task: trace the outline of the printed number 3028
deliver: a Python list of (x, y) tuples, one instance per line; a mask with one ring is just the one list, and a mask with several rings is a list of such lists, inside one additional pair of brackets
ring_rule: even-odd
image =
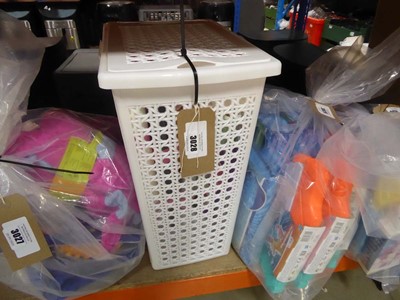
[(197, 151), (197, 137), (196, 135), (194, 136), (190, 136), (190, 151), (193, 152)]
[(11, 233), (14, 239), (17, 244), (21, 244), (24, 243), (23, 236), (22, 238), (20, 231), (19, 233), (19, 229), (14, 229), (16, 230), (11, 230)]

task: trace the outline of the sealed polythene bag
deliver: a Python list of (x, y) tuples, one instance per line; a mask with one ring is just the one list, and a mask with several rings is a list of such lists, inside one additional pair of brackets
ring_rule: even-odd
[(110, 286), (136, 267), (143, 257), (145, 243), (144, 234), (134, 187), (121, 137), (117, 119), (112, 117), (94, 117), (57, 109), (31, 111), (21, 120), (26, 113), (26, 101), (29, 88), (39, 69), (44, 47), (22, 23), (0, 12), (0, 71), (0, 182), (0, 281), (10, 287), (43, 299), (60, 299), (76, 297), (95, 292)]
[[(311, 299), (319, 292), (328, 279), (348, 247), (357, 227), (357, 208), (352, 196), (354, 192), (353, 181), (336, 174), (319, 154), (321, 147), (332, 138), (341, 127), (357, 117), (367, 115), (367, 111), (359, 105), (351, 103), (367, 101), (380, 92), (398, 77), (400, 69), (399, 43), (400, 30), (381, 45), (370, 51), (364, 57), (360, 50), (362, 44), (359, 40), (351, 47), (336, 47), (315, 62), (307, 71), (307, 87), (311, 98), (303, 97), (305, 105), (299, 107), (299, 96), (280, 90), (272, 90), (266, 91), (260, 114), (259, 123), (266, 124), (259, 144), (256, 134), (249, 165), (249, 173), (256, 177), (253, 186), (264, 191), (258, 194), (270, 206), (263, 211), (263, 216), (259, 216), (248, 223), (250, 227), (256, 225), (250, 232), (253, 236), (239, 252), (245, 254), (245, 261), (257, 276), (274, 299)], [(284, 106), (290, 106), (290, 100), (297, 109), (297, 117), (290, 116)], [(269, 122), (265, 117), (269, 111), (263, 107), (279, 107)], [(242, 201), (250, 202), (251, 196), (245, 184)], [(335, 166), (340, 169), (345, 162), (337, 161)], [(272, 182), (269, 187), (264, 186), (266, 181)], [(246, 240), (246, 235), (241, 240)]]
[(355, 188), (356, 199), (360, 207), (362, 218), (358, 230), (349, 250), (349, 255), (358, 261), (369, 277), (386, 284), (399, 285), (400, 271), (400, 222), (398, 217), (400, 212), (399, 192), (400, 174), (400, 142), (399, 138), (400, 130), (400, 114), (386, 112), (360, 117), (343, 127), (335, 136), (328, 140), (320, 152), (320, 156), (335, 174), (353, 183)]
[(19, 194), (26, 198), (39, 224), (51, 252), (51, 257), (15, 272), (11, 271), (4, 257), (0, 255), (2, 264), (0, 280), (10, 286), (41, 298), (54, 299), (79, 296), (97, 291), (114, 283), (138, 265), (143, 255), (145, 240), (137, 200), (124, 149), (113, 134), (119, 134), (117, 120), (109, 117), (94, 118), (56, 109), (41, 111), (30, 111), (23, 125), (21, 133), (13, 145), (9, 147), (2, 159), (0, 167), (2, 186), (1, 194), (2, 198), (15, 194)]

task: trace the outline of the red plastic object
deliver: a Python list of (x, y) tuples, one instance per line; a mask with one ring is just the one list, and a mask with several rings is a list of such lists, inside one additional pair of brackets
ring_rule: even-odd
[(306, 27), (305, 32), (308, 36), (308, 42), (316, 46), (320, 46), (324, 27), (325, 19), (317, 19), (309, 17), (308, 16), (306, 23)]
[[(320, 46), (325, 22), (325, 19), (318, 19), (310, 17), (308, 17), (306, 21), (306, 25), (305, 32), (308, 36), (308, 42), (316, 46)], [(292, 24), (292, 17), (293, 13), (291, 11), (290, 14), (290, 23), (288, 24)], [(291, 28), (291, 25), (289, 25), (289, 28)]]

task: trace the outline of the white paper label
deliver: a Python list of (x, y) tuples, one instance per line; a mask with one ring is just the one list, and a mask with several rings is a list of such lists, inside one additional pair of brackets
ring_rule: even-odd
[(11, 249), (14, 251), (17, 258), (21, 258), (36, 252), (40, 250), (40, 247), (38, 243), (26, 217), (21, 217), (8, 222), (2, 224), (3, 231), (2, 231)]
[(386, 110), (388, 112), (394, 112), (399, 113), (400, 111), (400, 107), (387, 107)]
[(287, 259), (285, 265), (279, 274), (278, 273), (277, 279), (282, 282), (290, 282), (296, 279), (298, 275), (303, 268), (308, 258), (312, 252), (314, 248), (318, 242), (326, 227), (304, 227), (299, 239)]
[(328, 229), (321, 241), (317, 247), (314, 252), (315, 254), (309, 261), (304, 269), (304, 273), (309, 274), (318, 274), (323, 272), (332, 258), (336, 251), (338, 250), (352, 225), (355, 219), (347, 219), (336, 217)]
[(316, 102), (315, 105), (319, 113), (321, 113), (321, 114), (331, 118), (334, 119), (335, 119), (335, 116), (332, 110), (329, 106)]
[(207, 121), (199, 121), (197, 122), (191, 122), (185, 124), (185, 131), (184, 135), (185, 143), (185, 152), (188, 159), (190, 159), (207, 156)]

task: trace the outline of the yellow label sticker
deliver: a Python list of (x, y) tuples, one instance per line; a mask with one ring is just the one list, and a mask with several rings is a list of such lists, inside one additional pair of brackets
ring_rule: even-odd
[[(89, 143), (77, 137), (71, 137), (58, 168), (62, 170), (85, 172), (92, 172), (97, 156), (97, 146), (103, 141), (103, 136), (101, 132), (97, 132), (92, 141)], [(53, 179), (52, 184), (50, 189), (55, 192), (57, 192), (57, 196), (65, 197), (71, 194), (74, 195), (81, 195), (84, 191), (89, 180), (89, 174), (83, 174), (58, 171)]]

